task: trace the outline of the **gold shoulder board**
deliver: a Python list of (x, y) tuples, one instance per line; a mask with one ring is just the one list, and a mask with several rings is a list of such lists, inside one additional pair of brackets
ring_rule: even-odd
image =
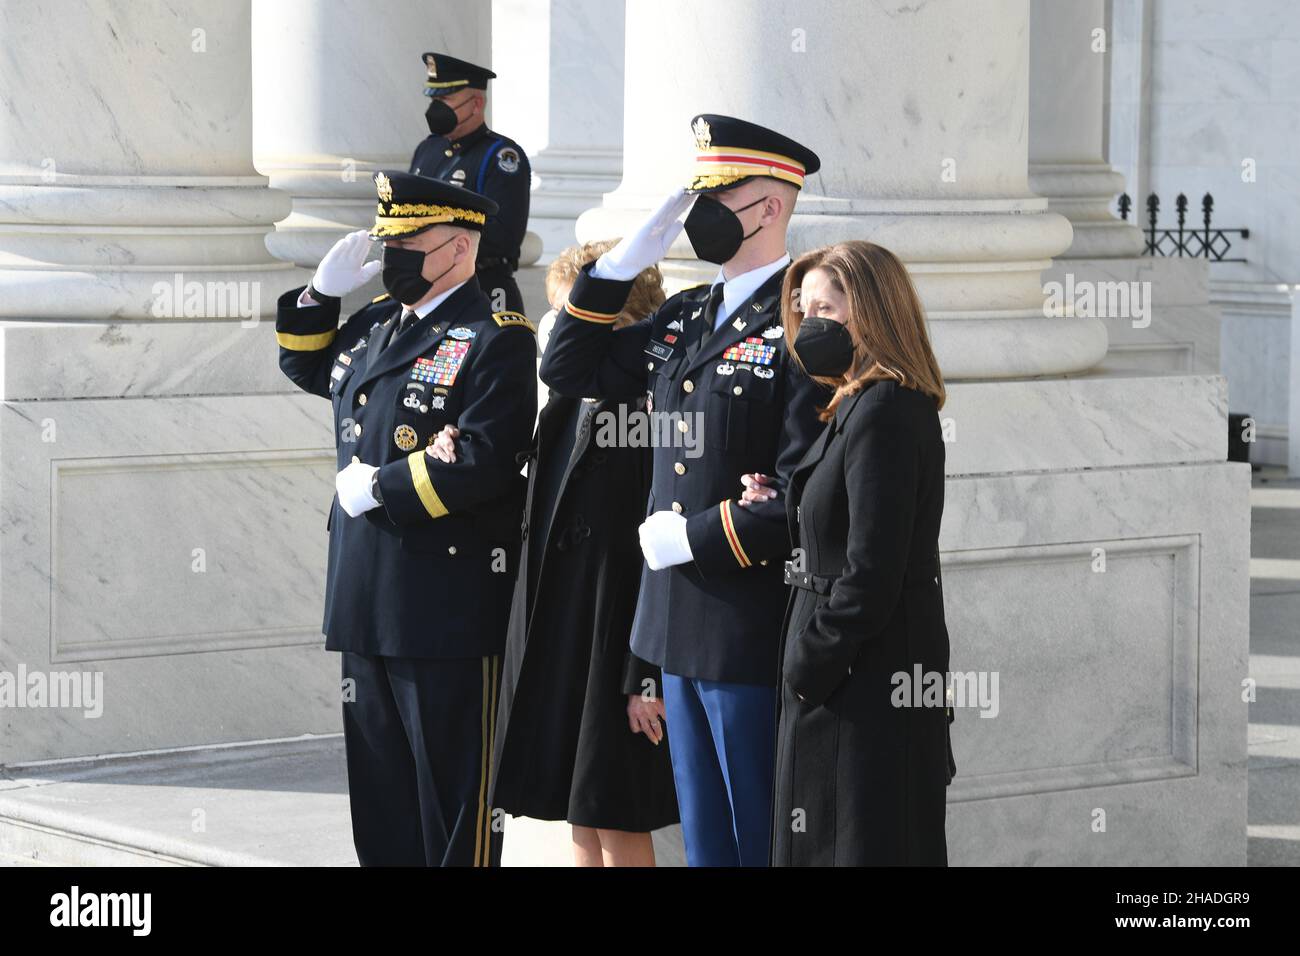
[(527, 317), (520, 313), (513, 311), (493, 312), (493, 318), (499, 327), (518, 326), (522, 326), (527, 328), (535, 334), (536, 332), (536, 326)]

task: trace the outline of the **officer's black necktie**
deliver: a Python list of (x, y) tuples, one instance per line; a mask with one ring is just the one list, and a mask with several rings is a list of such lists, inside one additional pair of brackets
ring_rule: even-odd
[(415, 312), (408, 310), (404, 310), (402, 315), (389, 343), (390, 346), (395, 343), (400, 335), (410, 327), (419, 318)]
[(714, 332), (718, 311), (722, 307), (723, 299), (724, 282), (717, 282), (711, 288), (703, 313), (705, 324), (699, 340), (702, 346)]

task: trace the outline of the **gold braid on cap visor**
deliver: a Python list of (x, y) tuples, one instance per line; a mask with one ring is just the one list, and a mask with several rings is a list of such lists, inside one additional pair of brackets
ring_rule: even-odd
[(459, 220), (482, 227), (486, 221), (486, 214), (473, 210), (444, 205), (406, 204), (390, 204), (386, 211), (383, 203), (377, 206), (375, 222), (370, 235), (378, 237), (403, 235), (428, 225), (451, 222)]
[(711, 147), (697, 153), (692, 181), (687, 188), (693, 190), (726, 185), (751, 176), (768, 176), (789, 182), (799, 187), (803, 186), (805, 169), (804, 165), (790, 158), (775, 153), (741, 148)]

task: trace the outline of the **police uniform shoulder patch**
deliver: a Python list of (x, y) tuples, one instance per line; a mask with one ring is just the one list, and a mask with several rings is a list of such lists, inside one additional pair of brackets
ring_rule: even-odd
[(493, 319), (499, 327), (520, 326), (525, 327), (536, 334), (536, 326), (527, 317), (520, 313), (513, 311), (493, 312)]
[(373, 297), (371, 304), (376, 304), (390, 299), (391, 295), (386, 292), (374, 298)]
[(504, 172), (511, 174), (517, 172), (520, 166), (520, 155), (518, 151), (512, 147), (507, 146), (499, 150), (497, 154), (497, 163), (499, 168)]

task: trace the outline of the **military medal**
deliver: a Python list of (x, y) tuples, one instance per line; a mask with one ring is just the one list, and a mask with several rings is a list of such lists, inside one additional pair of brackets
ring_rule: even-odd
[(770, 366), (777, 347), (766, 343), (759, 336), (749, 336), (739, 343), (733, 344), (724, 352), (722, 357), (724, 361), (749, 363), (755, 365)]
[[(411, 371), (410, 378), (411, 382), (420, 382), (448, 386), (453, 384), (466, 355), (470, 348), (470, 342), (459, 337), (451, 340), (443, 339), (432, 358), (422, 357), (417, 359)], [(467, 338), (473, 334), (467, 329), (454, 329), (448, 334), (454, 336), (458, 331), (468, 333)]]
[(393, 438), (396, 445), (401, 451), (409, 451), (415, 448), (418, 443), (418, 436), (414, 428), (406, 424), (398, 425), (395, 430)]

